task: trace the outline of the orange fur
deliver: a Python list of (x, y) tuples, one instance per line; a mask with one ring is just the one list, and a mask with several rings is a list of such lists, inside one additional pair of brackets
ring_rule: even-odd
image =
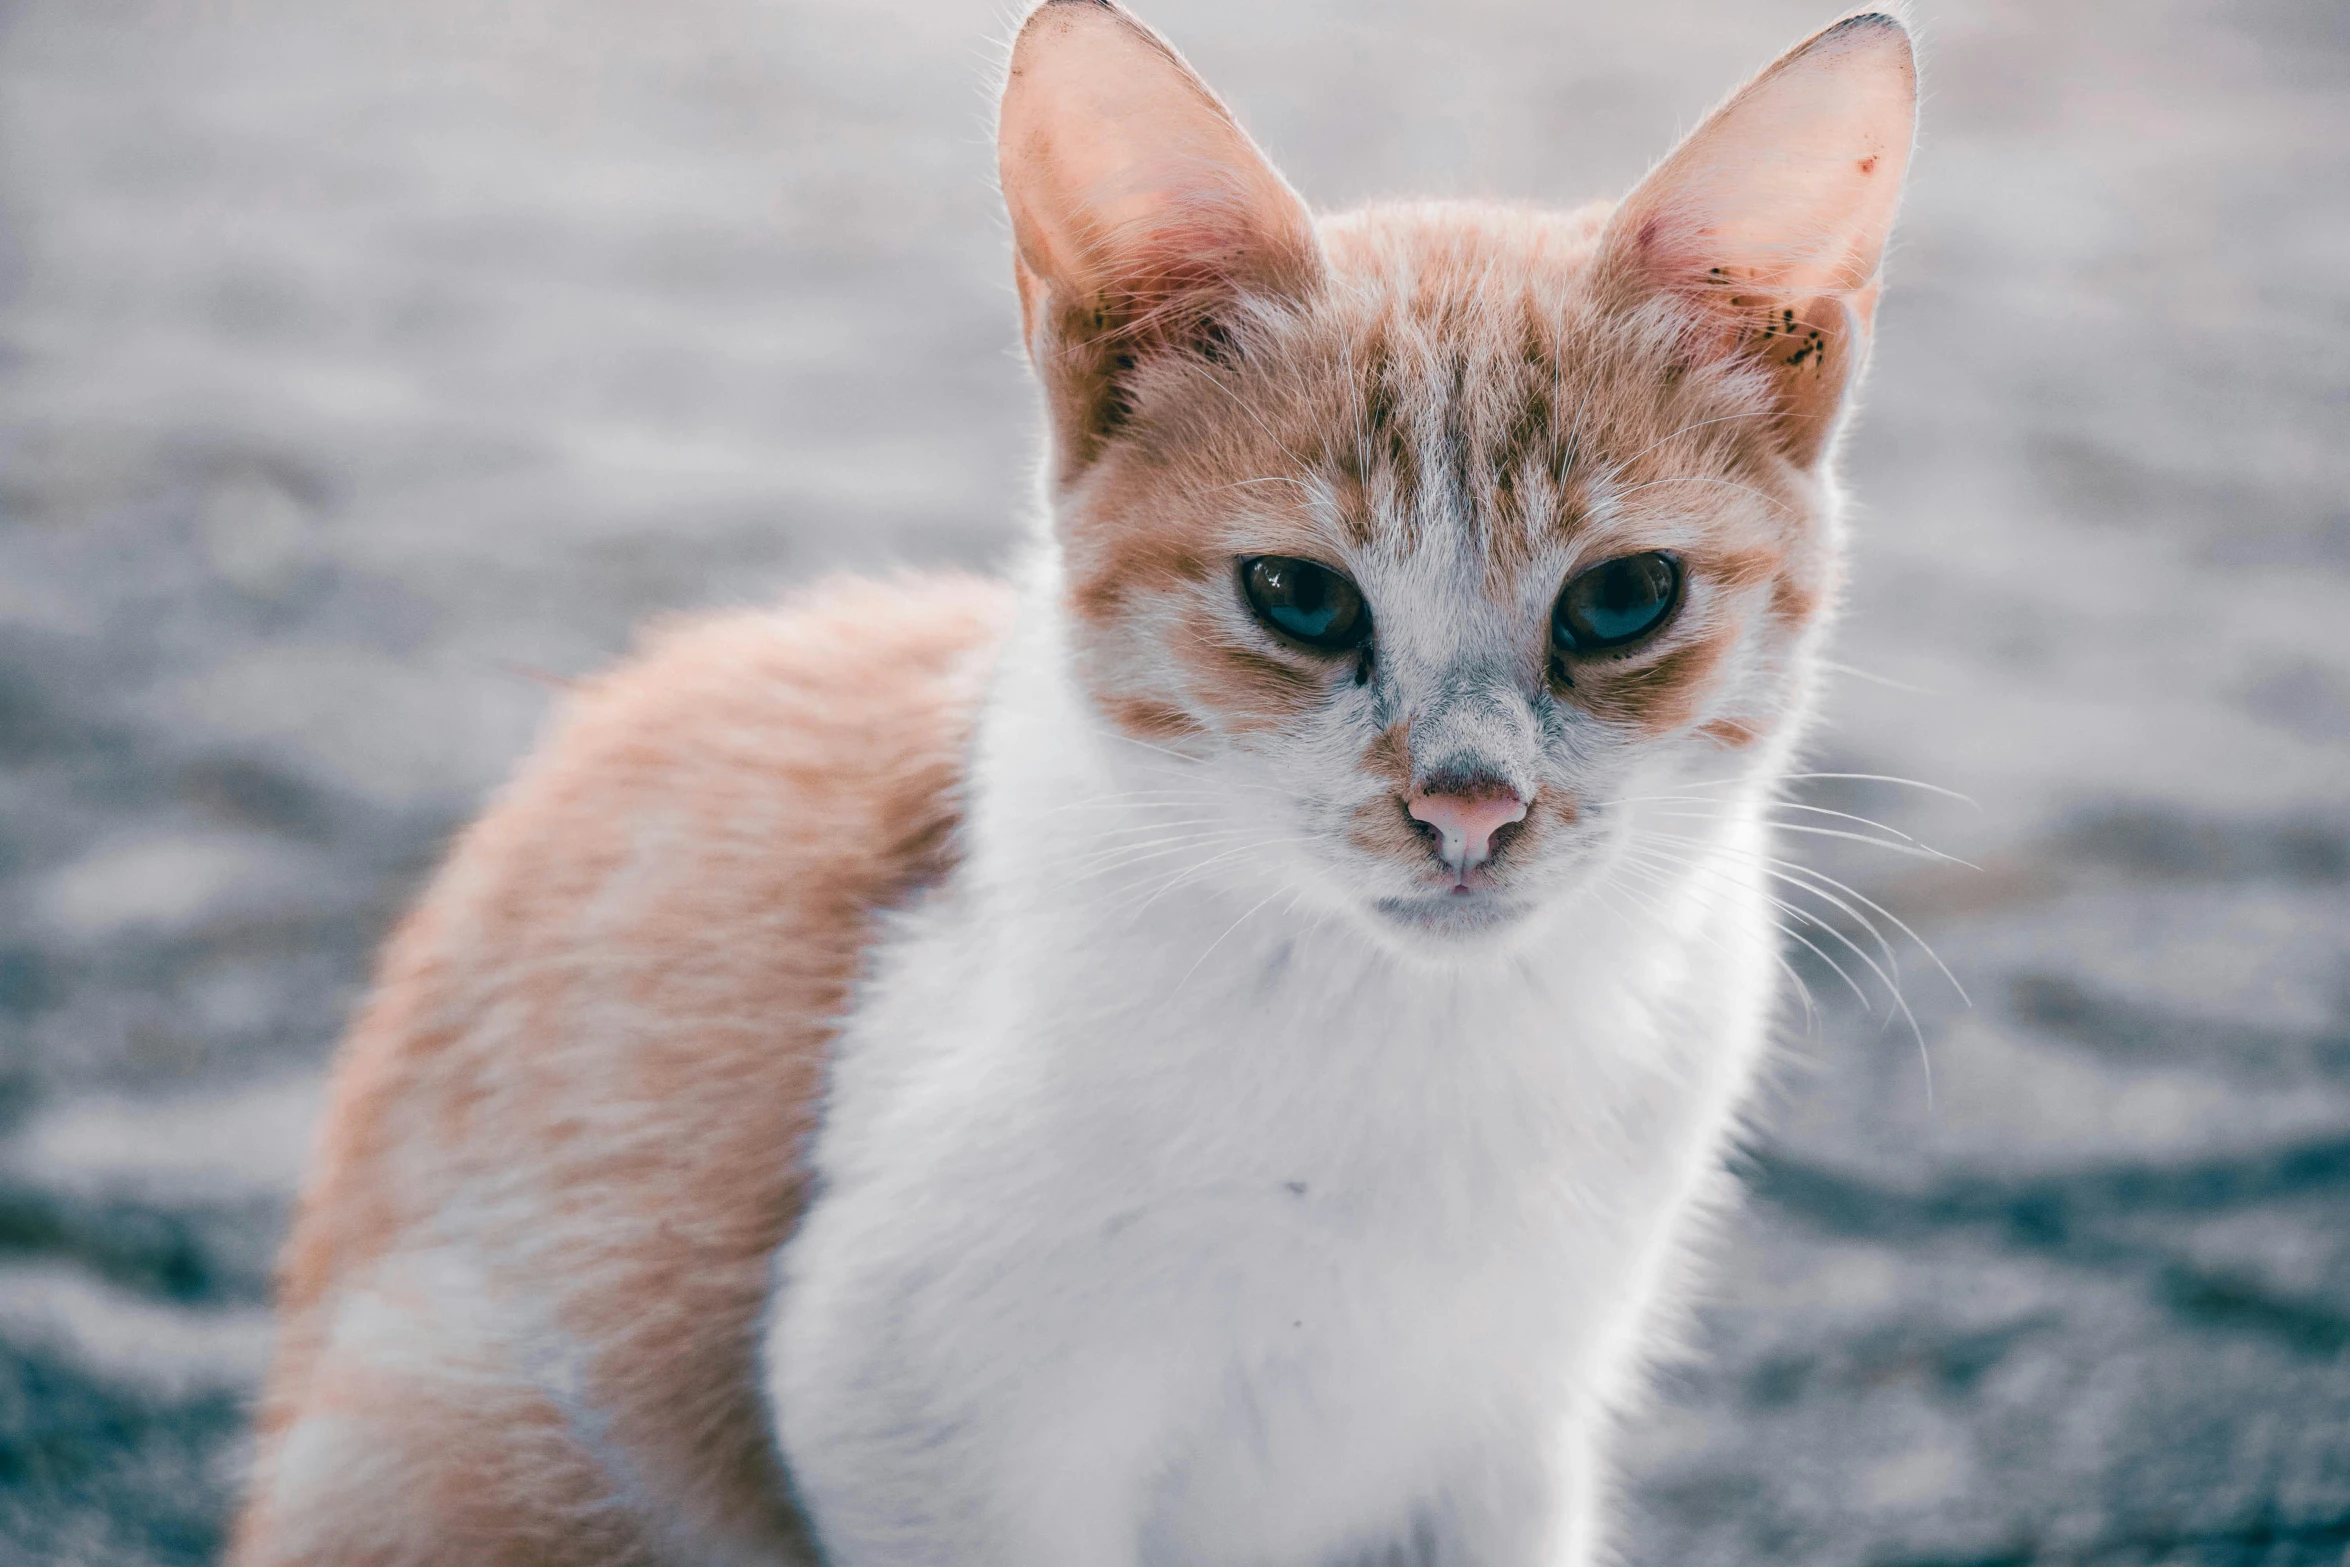
[[(236, 1567), (814, 1560), (771, 1443), (756, 1362), (773, 1258), (810, 1198), (797, 1150), (818, 1124), (828, 1054), (881, 915), (950, 871), (980, 685), (1010, 618), (1009, 591), (973, 580), (827, 584), (790, 609), (686, 624), (575, 696), (543, 750), (464, 839), (387, 952), (376, 992), (351, 1032), (281, 1280), (283, 1341), (262, 1418), (258, 1477), (231, 1556)], [(1826, 180), (1709, 182), (1721, 147), (1753, 129), (1717, 116), (1622, 207), (1559, 215), (1491, 205), (1393, 204), (1314, 221), (1172, 50), (1113, 6), (1058, 2), (1031, 13), (1006, 97), (1003, 142), (1025, 334), (1046, 393), (1065, 631), (1078, 685), (1107, 724), (1152, 745), (1275, 749), (1371, 686), (1377, 639), (1347, 658), (1281, 641), (1243, 607), (1240, 570), (1251, 555), (1472, 561), (1432, 622), (1490, 627), (1473, 680), (1572, 726), (1588, 748), (1699, 736), (1726, 748), (1758, 746), (1797, 700), (1789, 670), (1837, 590), (1838, 548), (1819, 459), (1861, 352), (1900, 158), (1873, 151)], [(1346, 842), (1443, 890), (1452, 883), (1409, 805), (1428, 765), (1409, 715), (1365, 713), (1341, 738), (1367, 786), (1343, 802)], [(1569, 572), (1648, 549), (1672, 552), (1686, 595), (1652, 638), (1554, 649), (1549, 615)], [(1585, 808), (1569, 775), (1493, 834), (1498, 881), (1570, 838)], [(1763, 78), (1741, 98), (1806, 146), (1842, 147), (1850, 133)], [(1819, 71), (1880, 19), (1845, 24), (1774, 70)], [(1792, 204), (1800, 242), (1772, 250), (1771, 203)], [(1726, 234), (1739, 243), (1734, 269), (1700, 266)], [(1886, 72), (1877, 93), (1899, 109), (1905, 78)]]
[[(261, 1477), (231, 1557), (240, 1567), (403, 1562), (620, 1563), (655, 1559), (642, 1525), (607, 1505), (612, 1478), (523, 1363), (467, 1365), (448, 1377), (386, 1374), (335, 1342), (354, 1290), (399, 1287), (400, 1259), (457, 1245), (487, 1269), (486, 1289), (546, 1298), (550, 1331), (585, 1348), (578, 1394), (642, 1487), (720, 1538), (776, 1541), (796, 1528), (771, 1455), (752, 1364), (771, 1257), (805, 1200), (800, 1176), (779, 1157), (813, 1126), (826, 1044), (850, 994), (873, 915), (940, 877), (952, 858), (959, 784), (980, 671), (1008, 613), (1005, 591), (973, 580), (829, 585), (787, 612), (730, 616), (669, 630), (635, 663), (580, 690), (544, 751), (463, 840), (387, 953), (377, 991), (344, 1047), (315, 1169), (281, 1273), (283, 1344), (261, 1421)], [(280, 1468), (299, 1427), (351, 1421), (387, 1477), (379, 1495), (354, 1488), (329, 1534)]]

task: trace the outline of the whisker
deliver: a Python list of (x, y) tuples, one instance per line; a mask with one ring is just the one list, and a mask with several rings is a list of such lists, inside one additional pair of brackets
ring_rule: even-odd
[(1111, 845), (1080, 858), (1074, 866), (1080, 873), (1089, 875), (1125, 864), (1138, 863), (1186, 848), (1198, 847), (1227, 838), (1249, 836), (1254, 829), (1228, 829), (1195, 831), (1137, 843)]
[(1274, 837), (1241, 844), (1173, 873), (1162, 881), (1161, 885), (1130, 912), (1137, 919), (1160, 898), (1204, 874), (1212, 867), (1240, 855), (1258, 852), (1283, 843), (1300, 841), (1293, 837)]
[(1659, 447), (1695, 430), (1718, 424), (1737, 420), (1775, 416), (1772, 410), (1760, 409), (1738, 412), (1692, 422), (1654, 441), (1629, 457), (1611, 463), (1613, 470), (1621, 471)]
[(1193, 977), (1217, 947), (1252, 916), (1283, 893), (1293, 891), (1296, 884), (1292, 883), (1280, 887), (1253, 905), (1230, 924), (1198, 957), (1177, 984), (1178, 991)]
[[(1808, 781), (1857, 781), (1882, 783), (1915, 789), (1954, 800), (1980, 810), (1979, 802), (1960, 792), (1917, 780), (1892, 775), (1840, 772), (1799, 772), (1775, 775), (1774, 784)], [(1678, 788), (1722, 787), (1752, 784), (1757, 780), (1747, 776), (1732, 776), (1723, 778), (1679, 781)], [(1595, 802), (1595, 806), (1636, 803), (1648, 797), (1633, 796)]]
[(1231, 829), (1215, 832), (1198, 834), (1167, 842), (1163, 845), (1122, 846), (1107, 852), (1098, 863), (1079, 864), (1076, 873), (1089, 879), (1183, 852), (1238, 838), (1253, 837), (1257, 829)]
[(1746, 492), (1770, 506), (1789, 515), (1798, 515), (1797, 510), (1784, 501), (1753, 486), (1729, 479), (1703, 476), (1676, 476), (1645, 481), (1614, 491), (1613, 495), (1620, 498), (1651, 487), (1673, 484), (1695, 484), (1716, 485)]
[(1169, 806), (1181, 806), (1209, 799), (1224, 799), (1223, 789), (1132, 789), (1124, 794), (1091, 794), (1084, 799), (1069, 799), (1046, 811), (1046, 815), (1066, 815), (1071, 811), (1160, 811)]
[[(1849, 948), (1876, 976), (1898, 1001), (1898, 985), (1870, 956), (1847, 936), (1815, 913), (1758, 889), (1759, 895), (1787, 916), (1806, 921)], [(1831, 957), (1797, 931), (1783, 925), (1781, 929), (1788, 935), (1814, 951), (1852, 991), (1865, 1010), (1874, 1015), (1876, 1007), (1856, 981)], [(1692, 862), (1679, 862), (1683, 868), (1695, 871), (1709, 871), (1715, 868)]]
[(1096, 860), (1112, 860), (1145, 848), (1158, 848), (1163, 843), (1183, 843), (1238, 830), (1208, 825), (1204, 822), (1188, 822), (1151, 839), (1137, 839), (1127, 834), (1101, 834), (1107, 839), (1124, 839), (1097, 843), (1076, 858), (1076, 865), (1088, 865)]
[[(1826, 815), (1893, 835), (1897, 843), (1887, 843), (1887, 848), (1906, 846), (1930, 853), (1942, 853), (1929, 843), (1914, 838), (1894, 825), (1844, 811), (1830, 811), (1824, 806), (1802, 806), (1794, 801), (1779, 801), (1762, 806), (1767, 811), (1804, 811), (1810, 815)], [(1645, 822), (1732, 822), (1734, 815), (1720, 811), (1651, 811), (1639, 819)], [(1707, 799), (1689, 799), (1682, 801), (1658, 794), (1656, 803), (1688, 803), (1692, 806), (1703, 806)], [(1771, 818), (1761, 818), (1769, 827), (1800, 827), (1800, 822), (1780, 822)]]
[[(1866, 903), (1903, 932), (1935, 964), (1964, 1004), (1972, 1005), (1963, 987), (1930, 946), (1894, 914), (1831, 878), (1784, 860), (1762, 857), (1767, 863), (1757, 864), (1754, 856), (1745, 856), (1745, 861), (1788, 886), (1806, 891), (1834, 904), (1860, 921), (1887, 951), (1888, 964), (1893, 961), (1889, 944), (1871, 922), (1828, 892), (1795, 879), (1785, 871), (1817, 876)], [(1794, 917), (1802, 918), (1849, 949), (1869, 967), (1886, 989), (1891, 1004), (1909, 1027), (1918, 1049), (1931, 1106), (1932, 1098), (1932, 1072), (1930, 1055), (1921, 1026), (1895, 976), (1887, 973), (1864, 950), (1820, 915), (1763, 891), (1763, 898)], [(1674, 850), (1656, 848), (1650, 844), (1627, 845), (1627, 851), (1665, 857), (1668, 863), (1676, 863), (1691, 871), (1720, 870), (1693, 859), (1683, 858)], [(1853, 982), (1825, 952), (1793, 930), (1782, 926), (1786, 933), (1811, 948), (1851, 986)], [(1676, 841), (1700, 845), (1709, 852), (1722, 852), (1725, 847), (1685, 838)], [(1862, 1005), (1873, 1014), (1875, 1007), (1862, 995)], [(1741, 853), (1733, 848), (1728, 851), (1735, 855)]]
[[(1849, 897), (1887, 921), (1921, 951), (1942, 975), (1962, 1004), (1971, 1008), (1973, 1004), (1967, 991), (1931, 945), (1896, 914), (1875, 900), (1827, 874), (1796, 862), (1772, 858), (1769, 863), (1780, 868), (1777, 874), (1803, 876)], [(1814, 891), (1825, 898), (1832, 895), (1815, 887)], [(1863, 918), (1855, 912), (1855, 919)]]
[(1831, 673), (1857, 679), (1882, 687), (1911, 694), (1933, 695), (1938, 694), (1929, 688), (1913, 685), (1867, 671), (1842, 662), (1823, 658), (1818, 661), (1819, 667)]
[[(1764, 810), (1792, 810), (1836, 818), (1884, 831), (1905, 843), (1922, 848), (1929, 847), (1910, 835), (1886, 823), (1854, 813), (1792, 801), (1764, 801), (1760, 808)], [(1664, 804), (1715, 804), (1722, 803), (1703, 796), (1643, 796), (1643, 802), (1651, 801)], [(1658, 816), (1676, 816), (1680, 819), (1721, 821), (1730, 819), (1723, 813), (1717, 811), (1704, 813), (1652, 813)]]
[(1224, 484), (1207, 487), (1202, 493), (1219, 493), (1226, 490), (1269, 484), (1287, 485), (1302, 489), (1313, 495), (1320, 494), (1313, 485), (1304, 480), (1288, 476), (1262, 476), (1232, 481)]
[(1704, 848), (1708, 853), (1727, 853), (1739, 856), (1778, 879), (1791, 882), (1801, 877), (1807, 890), (1838, 906), (1864, 926), (1883, 945), (1891, 945), (1868, 917), (1842, 900), (1848, 898), (1890, 924), (1932, 962), (1964, 1006), (1972, 1007), (1971, 996), (1933, 947), (1904, 920), (1879, 902), (1822, 870), (1780, 857), (1754, 854), (1742, 848), (1674, 834), (1649, 832), (1646, 836)]
[[(1650, 912), (1660, 929), (1670, 934), (1671, 929), (1665, 918), (1664, 909), (1651, 903)], [(1702, 938), (1716, 952), (1726, 958), (1730, 956), (1728, 949), (1717, 938), (1705, 934)], [(1655, 876), (1647, 885), (1660, 892), (1666, 889), (1662, 876)], [(1628, 893), (1632, 891), (1633, 883), (1620, 881), (1619, 885)], [(1621, 860), (1610, 873), (1627, 868)], [(1646, 867), (1654, 872), (1655, 866)]]
[[(1808, 984), (1780, 950), (1774, 947), (1770, 954), (1773, 962), (1793, 985), (1804, 1006), (1807, 1031), (1816, 1034), (1821, 1014), (1816, 999)], [(1653, 867), (1648, 867), (1652, 879), (1642, 885), (1622, 875), (1631, 867), (1620, 860), (1609, 868), (1607, 875), (1592, 885), (1597, 892), (1620, 891), (1628, 897), (1640, 897), (1639, 885), (1662, 887), (1662, 880)], [(1636, 908), (1633, 912), (1646, 914), (1661, 934), (1673, 935), (1652, 899), (1640, 898), (1644, 908)], [(1727, 958), (1727, 949), (1717, 940), (1707, 937), (1707, 944)]]
[[(1900, 973), (1896, 954), (1890, 942), (1867, 915), (1835, 894), (1798, 877), (1801, 867), (1768, 857), (1741, 856), (1741, 860), (1766, 875), (1790, 887), (1818, 896), (1851, 918), (1865, 930), (1876, 943), (1896, 978)], [(1698, 844), (1700, 840), (1672, 838), (1672, 842)], [(1695, 867), (1699, 862), (1692, 860), (1686, 862)]]
[(1110, 731), (1108, 737), (1129, 745), (1193, 766), (1205, 765), (1206, 759), (1174, 750), (1168, 747), (1155, 744), (1121, 732)]
[(1956, 856), (1923, 845), (1890, 842), (1874, 836), (1823, 827), (1795, 823), (1775, 822), (1770, 825), (1776, 831), (1837, 839), (1870, 845), (1898, 855), (1940, 863), (1952, 864), (1979, 871), (1981, 867)]
[[(1784, 783), (1810, 781), (1852, 781), (1880, 783), (1914, 789), (1962, 803), (1979, 810), (1981, 806), (1972, 797), (1948, 788), (1901, 776), (1867, 773), (1815, 771), (1778, 774), (1775, 782)], [(1723, 780), (1719, 782), (1735, 782), (1739, 780)]]
[(1196, 795), (1143, 796), (1133, 799), (1073, 802), (1051, 809), (1046, 815), (1058, 815), (1073, 811), (1096, 810), (1110, 813), (1110, 820), (1071, 824), (1070, 831), (1091, 838), (1104, 837), (1123, 832), (1156, 830), (1200, 823), (1232, 821), (1228, 815), (1178, 817), (1156, 814), (1186, 808), (1197, 810), (1203, 802), (1225, 803), (1220, 793), (1210, 792)]
[[(1776, 831), (1839, 839), (1870, 845), (1902, 856), (1958, 865), (1979, 870), (1977, 865), (1898, 834), (1896, 829), (1884, 828), (1905, 840), (1897, 842), (1870, 835), (1798, 823), (1772, 821), (1767, 826)], [(1659, 819), (1722, 822), (1723, 816), (1709, 813), (1654, 812), (1653, 816)]]
[(1781, 781), (1854, 781), (1882, 783), (1915, 789), (1959, 802), (1980, 811), (1981, 804), (1964, 793), (1933, 784), (1898, 776), (1866, 773), (1830, 772), (1804, 772), (1782, 775)]
[[(1588, 376), (1583, 393), (1573, 418), (1560, 464), (1558, 482), (1562, 486), (1567, 482), (1580, 458), (1584, 427), (1584, 417), (1597, 386), (1598, 376)], [(1563, 370), (1555, 370), (1554, 374), (1563, 382)]]
[(1287, 446), (1265, 421), (1259, 412), (1218, 376), (1211, 375), (1204, 378), (1207, 384), (1213, 386), (1244, 412), (1282, 455), (1294, 463), (1302, 471), (1312, 473), (1312, 466)]

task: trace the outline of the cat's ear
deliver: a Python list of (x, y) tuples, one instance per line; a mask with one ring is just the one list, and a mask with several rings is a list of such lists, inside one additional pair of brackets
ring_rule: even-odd
[(1001, 111), (999, 148), (1002, 184), (1012, 224), (1025, 340), (1051, 400), (1063, 478), (1085, 466), (1127, 413), (1125, 378), (1155, 353), (1228, 351), (1231, 311), (1245, 296), (1302, 295), (1322, 276), (1318, 241), (1307, 209), (1211, 91), (1159, 35), (1107, 0), (1049, 0), (1029, 16), (1014, 46)]
[(1781, 411), (1777, 431), (1790, 458), (1806, 467), (1819, 460), (1854, 372), (1865, 357), (1879, 286), (1879, 268), (1898, 204), (1915, 126), (1915, 67), (1907, 31), (1893, 16), (1869, 12), (1848, 17), (1790, 50), (1719, 107), (1621, 203), (1609, 223), (1602, 251), (1632, 290), (1677, 295), (1699, 313), (1701, 343), (1769, 366)]

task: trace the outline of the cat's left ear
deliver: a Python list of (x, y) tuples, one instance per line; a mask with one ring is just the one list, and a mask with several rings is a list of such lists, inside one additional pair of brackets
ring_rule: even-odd
[(1896, 211), (1914, 132), (1916, 89), (1911, 41), (1899, 20), (1880, 12), (1850, 16), (1790, 50), (1717, 109), (1621, 203), (1608, 226), (1601, 250), (1627, 286), (1641, 293), (1665, 292), (1687, 303), (1700, 317), (1700, 343), (1768, 367), (1779, 406), (1778, 435), (1790, 459), (1808, 468), (1823, 454), (1845, 392), (1865, 357), (1878, 293), (1880, 264)]
[(1308, 211), (1224, 106), (1167, 42), (1111, 0), (1048, 0), (1029, 16), (1015, 43), (1001, 109), (999, 151), (1027, 344), (1053, 408), (1057, 454), (1064, 479), (1083, 468), (1124, 421), (1131, 377), (1156, 354), (1222, 352), (1237, 308), (1248, 298), (1297, 297), (1323, 276), (1319, 243)]

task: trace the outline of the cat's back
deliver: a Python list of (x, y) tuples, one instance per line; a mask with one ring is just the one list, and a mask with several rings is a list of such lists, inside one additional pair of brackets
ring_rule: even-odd
[(237, 1561), (422, 1561), (460, 1537), (480, 1561), (652, 1561), (678, 1530), (754, 1543), (787, 1531), (753, 1364), (770, 1256), (804, 1203), (803, 1176), (784, 1156), (813, 1125), (826, 1051), (881, 909), (902, 901), (949, 867), (975, 699), (1010, 606), (1007, 590), (972, 578), (830, 583), (787, 610), (719, 617), (671, 629), (631, 663), (580, 688), (545, 744), (458, 847), (387, 951), (376, 990), (346, 1041), (281, 1281), (282, 1345), (262, 1424), (261, 1468)]

